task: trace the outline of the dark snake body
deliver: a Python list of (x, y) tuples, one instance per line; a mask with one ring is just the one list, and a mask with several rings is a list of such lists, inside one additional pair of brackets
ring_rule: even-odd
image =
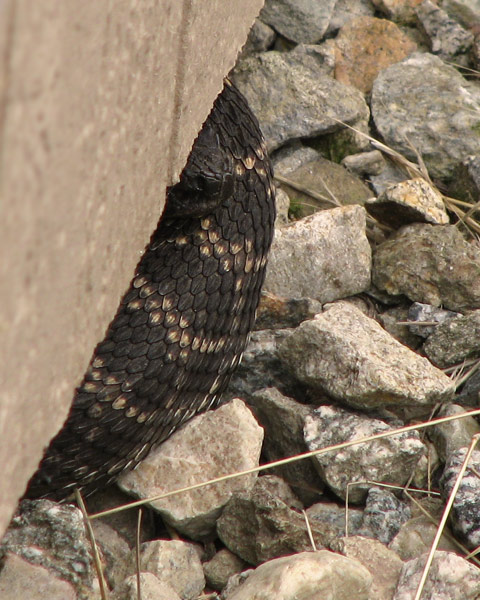
[(70, 414), (63, 428), (50, 444), (38, 470), (30, 481), (26, 497), (65, 499), (77, 486), (85, 496), (115, 480), (123, 471), (134, 468), (154, 446), (162, 442), (191, 417), (218, 405), (220, 397), (241, 357), (254, 321), (273, 233), (275, 213), (272, 171), (260, 129), (244, 98), (227, 80), (223, 92), (219, 95), (193, 147), (178, 184), (167, 190), (167, 208), (138, 266), (134, 277), (102, 342), (97, 346), (84, 380), (76, 392)]

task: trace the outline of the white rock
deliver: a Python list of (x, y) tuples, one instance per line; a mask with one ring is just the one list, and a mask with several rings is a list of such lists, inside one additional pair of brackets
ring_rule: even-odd
[[(163, 583), (154, 575), (148, 572), (140, 572), (140, 587), (142, 600), (182, 600), (181, 598), (170, 585)], [(137, 578), (136, 574), (127, 578), (124, 583), (121, 596), (122, 600), (138, 600), (137, 583)]]
[[(119, 482), (121, 488), (141, 498), (148, 498), (239, 471), (258, 466), (263, 436), (263, 430), (256, 421), (251, 412), (241, 400), (235, 399), (215, 410), (195, 417), (153, 452), (133, 471), (123, 476)], [(203, 538), (214, 530), (216, 519), (235, 490), (250, 490), (256, 481), (256, 473), (149, 503), (175, 528), (193, 539)]]
[(344, 557), (325, 550), (315, 552), (305, 552), (272, 560), (259, 566), (239, 588), (227, 596), (226, 600), (352, 600), (368, 600), (372, 577), (368, 570), (355, 560)]
[[(437, 551), (430, 569), (422, 595), (423, 599), (440, 600), (478, 600), (480, 593), (480, 569), (456, 554), (442, 551)], [(393, 600), (412, 600), (418, 587), (426, 560), (426, 554), (420, 558), (411, 560), (404, 564), (395, 595)]]
[(155, 540), (141, 545), (141, 569), (154, 575), (164, 584), (171, 586), (176, 593), (184, 600), (192, 600), (202, 593), (205, 586), (205, 580), (202, 566), (197, 549), (193, 544), (177, 540)]
[(301, 324), (282, 344), (278, 350), (279, 356), (300, 381), (311, 387), (327, 392), (331, 396), (356, 408), (369, 409), (387, 408), (403, 416), (426, 415), (435, 404), (447, 401), (453, 396), (452, 382), (443, 372), (389, 335), (377, 322), (363, 314), (358, 308), (347, 302), (338, 302), (328, 307), (324, 312)]
[(277, 295), (289, 298), (310, 297), (325, 303), (364, 291), (370, 284), (371, 250), (365, 234), (365, 210), (359, 206), (347, 206), (330, 210), (321, 211), (282, 228), (277, 229), (269, 258), (264, 289)]
[[(340, 497), (345, 499), (348, 484), (359, 482), (349, 488), (349, 499), (353, 502), (361, 502), (373, 484), (366, 481), (374, 481), (403, 486), (407, 481), (417, 462), (426, 450), (416, 431), (394, 435), (316, 456), (313, 460), (323, 481)], [(394, 429), (382, 421), (352, 413), (337, 407), (323, 406), (315, 411), (313, 416), (306, 416), (304, 434), (309, 450), (315, 450), (389, 431)]]

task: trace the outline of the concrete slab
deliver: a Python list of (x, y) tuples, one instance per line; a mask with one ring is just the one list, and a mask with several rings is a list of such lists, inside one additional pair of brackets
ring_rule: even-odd
[(263, 1), (245, 0), (240, 3), (193, 0), (99, 0), (79, 4), (76, 0), (5, 0), (0, 5), (0, 466), (0, 535), (41, 456), (44, 448), (65, 420), (75, 385), (79, 383), (95, 346), (104, 333), (163, 208), (165, 188), (178, 177), (196, 135), (208, 113)]

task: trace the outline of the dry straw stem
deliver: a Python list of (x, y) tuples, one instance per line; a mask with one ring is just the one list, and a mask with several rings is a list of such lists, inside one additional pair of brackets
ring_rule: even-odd
[(82, 513), (87, 530), (91, 545), (92, 545), (94, 562), (98, 580), (99, 581), (101, 600), (108, 600), (106, 583), (104, 577), (100, 557), (93, 530), (83, 499), (78, 489), (75, 487), (74, 493), (76, 501)]
[(480, 408), (460, 414), (438, 418), (425, 422), (402, 427), (370, 436), (333, 445), (323, 448), (298, 455), (275, 461), (253, 468), (219, 477), (214, 479), (162, 494), (149, 498), (136, 501), (111, 509), (91, 515), (88, 518), (92, 520), (100, 517), (109, 515), (140, 506), (159, 500), (179, 494), (202, 488), (207, 486), (247, 475), (264, 471), (276, 467), (281, 466), (309, 458), (340, 450), (361, 444), (403, 433), (418, 430), (470, 416), (480, 415)]
[(301, 510), (304, 517), (306, 525), (306, 527), (310, 542), (312, 546), (313, 551), (317, 551), (316, 545), (313, 536), (308, 516), (305, 510)]
[[(465, 383), (480, 367), (480, 359), (476, 358), (469, 361), (464, 361), (463, 363), (452, 368), (450, 367), (448, 370), (452, 369), (450, 376), (454, 384), (455, 391)], [(447, 375), (447, 368), (443, 370)], [(471, 368), (467, 369), (470, 365)]]
[(141, 572), (140, 549), (140, 542), (141, 524), (143, 511), (142, 511), (141, 507), (138, 512), (137, 524), (136, 535), (136, 569), (137, 591), (137, 600), (142, 600), (141, 589), (141, 578), (140, 574)]
[(477, 434), (472, 437), (471, 443), (467, 451), (462, 465), (450, 494), (437, 530), (435, 537), (428, 555), (426, 563), (415, 595), (414, 600), (420, 600), (428, 574), (430, 568), (437, 548), (447, 520), (452, 506), (459, 488), (470, 458), (476, 445), (480, 439), (480, 434)]

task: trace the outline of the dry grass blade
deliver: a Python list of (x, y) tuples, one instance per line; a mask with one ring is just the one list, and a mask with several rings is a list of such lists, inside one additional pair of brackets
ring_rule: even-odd
[(82, 513), (92, 548), (95, 567), (100, 588), (101, 600), (108, 600), (106, 583), (104, 577), (99, 553), (90, 519), (88, 514), (82, 497), (78, 489), (75, 487), (74, 495), (78, 506)]
[(305, 510), (301, 510), (304, 517), (309, 538), (313, 551), (317, 551), (316, 545), (314, 540), (313, 535), (309, 521), (308, 516)]
[(480, 433), (472, 437), (471, 443), (466, 453), (462, 466), (459, 471), (457, 478), (449, 496), (447, 503), (444, 510), (433, 542), (427, 558), (417, 590), (415, 595), (414, 600), (420, 600), (431, 565), (448, 517), (468, 464), (470, 458), (476, 445), (480, 439)]
[[(451, 377), (454, 383), (456, 390), (464, 384), (480, 367), (480, 359), (475, 359), (468, 363), (466, 361), (460, 365), (456, 365), (457, 371), (453, 371)], [(472, 368), (467, 369), (466, 366), (470, 366)]]
[(435, 326), (439, 324), (439, 322), (437, 321), (396, 321), (396, 325), (405, 325), (426, 326)]
[(141, 593), (141, 577), (140, 548), (140, 544), (141, 524), (143, 511), (142, 511), (141, 507), (138, 512), (137, 524), (136, 535), (136, 566), (137, 588), (137, 600), (142, 600)]
[(477, 554), (480, 554), (480, 546), (465, 556), (465, 559), (468, 560), (474, 560), (474, 563), (475, 561), (477, 565), (480, 565), (480, 561), (477, 560), (479, 559), (476, 559)]
[(137, 507), (162, 499), (208, 486), (214, 484), (244, 476), (249, 474), (261, 472), (276, 467), (281, 466), (316, 456), (340, 450), (361, 444), (395, 435), (425, 428), (459, 419), (470, 416), (480, 415), (480, 408), (460, 414), (438, 418), (422, 423), (418, 423), (384, 432), (370, 436), (337, 444), (291, 457), (275, 461), (253, 468), (226, 475), (210, 480), (148, 498), (132, 502), (125, 505), (97, 513), (89, 516), (89, 519), (94, 519)]

